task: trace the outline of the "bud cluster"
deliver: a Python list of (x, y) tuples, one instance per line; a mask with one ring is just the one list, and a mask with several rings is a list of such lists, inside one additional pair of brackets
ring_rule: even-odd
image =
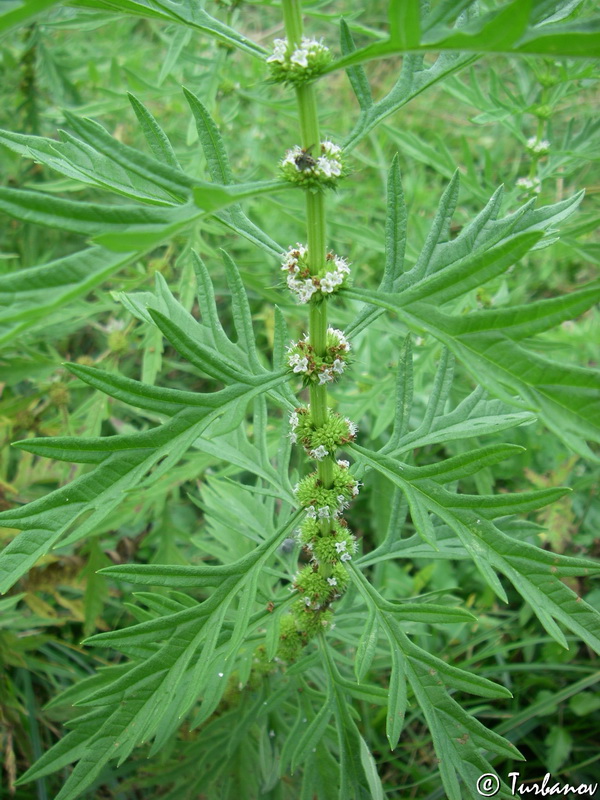
[(359, 494), (359, 483), (351, 477), (347, 467), (336, 463), (333, 467), (333, 481), (330, 487), (325, 487), (316, 472), (311, 473), (299, 482), (294, 489), (299, 504), (307, 510), (307, 517), (311, 519), (328, 520), (338, 518), (349, 505), (350, 501)]
[(307, 259), (308, 251), (305, 245), (298, 243), (295, 247), (290, 247), (281, 265), (281, 270), (287, 273), (287, 286), (293, 292), (300, 303), (307, 303), (315, 296), (314, 300), (322, 300), (326, 295), (330, 295), (346, 284), (347, 277), (350, 273), (350, 268), (347, 260), (330, 251), (326, 256), (326, 273), (322, 276), (311, 274)]
[(338, 591), (344, 588), (348, 580), (348, 575), (339, 562), (348, 562), (356, 551), (358, 546), (355, 538), (348, 529), (345, 520), (334, 518), (328, 523), (326, 531), (323, 535), (322, 526), (318, 521), (307, 517), (304, 521), (298, 534), (298, 541), (310, 555), (313, 565), (324, 564), (334, 565), (332, 575), (336, 583), (329, 581), (330, 585), (338, 587)]
[(529, 138), (526, 143), (527, 150), (533, 155), (540, 157), (548, 155), (550, 148), (550, 142), (545, 139), (540, 139), (535, 136)]
[(332, 382), (343, 373), (348, 363), (348, 357), (350, 346), (342, 331), (328, 327), (325, 352), (321, 355), (317, 354), (307, 335), (295, 343), (291, 343), (287, 349), (287, 363), (292, 372), (302, 375), (305, 383), (322, 385)]
[(537, 177), (520, 177), (516, 182), (516, 186), (528, 192), (538, 194), (541, 190), (541, 180)]
[[(310, 407), (301, 407), (292, 412), (289, 417), (290, 425), (290, 437), (293, 443), (299, 442), (304, 448), (308, 456), (319, 461), (329, 455), (333, 456), (337, 448), (354, 441), (358, 427), (351, 421), (334, 412), (330, 412), (326, 421), (320, 426), (316, 425), (310, 413)], [(343, 468), (349, 466), (348, 462), (339, 460), (336, 464)]]
[(300, 45), (292, 49), (286, 38), (274, 40), (273, 52), (267, 59), (271, 80), (277, 82), (291, 84), (296, 86), (304, 84), (317, 78), (325, 69), (332, 60), (332, 55), (329, 49), (319, 40), (302, 37)]
[(280, 163), (280, 167), (283, 178), (304, 188), (316, 191), (326, 188), (335, 188), (339, 180), (347, 174), (347, 169), (344, 162), (341, 148), (329, 141), (322, 141), (319, 146), (319, 152), (313, 156), (311, 153), (312, 147), (304, 149), (297, 145), (287, 151)]

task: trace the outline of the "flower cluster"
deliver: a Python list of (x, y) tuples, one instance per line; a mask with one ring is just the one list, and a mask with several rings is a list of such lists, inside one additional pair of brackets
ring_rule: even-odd
[(332, 59), (331, 52), (321, 41), (302, 37), (300, 45), (293, 49), (289, 45), (287, 39), (275, 39), (273, 53), (267, 58), (271, 79), (275, 82), (287, 83), (295, 85), (301, 85), (318, 77), (325, 69)]
[(541, 192), (541, 183), (538, 177), (520, 177), (516, 182), (516, 186), (528, 192), (537, 193)]
[(315, 300), (322, 300), (324, 296), (334, 293), (346, 283), (346, 278), (351, 273), (347, 260), (329, 251), (326, 256), (326, 273), (322, 276), (312, 275), (307, 261), (307, 246), (297, 243), (295, 247), (289, 247), (281, 266), (281, 270), (287, 273), (287, 286), (293, 292), (300, 303), (307, 303), (316, 295)]
[(532, 154), (539, 157), (547, 155), (550, 149), (550, 142), (545, 139), (540, 139), (535, 136), (528, 139), (526, 143), (527, 150)]
[(338, 518), (349, 505), (350, 501), (359, 494), (359, 483), (349, 473), (347, 467), (336, 464), (333, 467), (333, 480), (330, 487), (325, 487), (316, 472), (311, 473), (299, 482), (294, 489), (297, 499), (301, 506), (307, 509), (307, 518), (317, 520), (329, 520)]
[(302, 607), (318, 610), (328, 605), (340, 596), (339, 589), (346, 586), (348, 579), (347, 571), (339, 564), (332, 567), (331, 574), (327, 578), (318, 571), (318, 565), (314, 563), (303, 568), (295, 577), (294, 586), (302, 596), (300, 602)]
[(314, 383), (322, 385), (332, 382), (343, 373), (347, 365), (350, 346), (343, 333), (336, 329), (328, 328), (325, 351), (323, 355), (317, 355), (306, 334), (303, 339), (289, 345), (287, 349), (287, 365), (295, 373), (303, 375), (305, 383)]
[(329, 141), (322, 141), (319, 147), (319, 153), (311, 155), (312, 147), (304, 149), (297, 145), (287, 151), (280, 163), (281, 174), (285, 179), (304, 188), (316, 191), (325, 188), (334, 188), (340, 179), (348, 173), (343, 159), (341, 148)]
[[(310, 639), (325, 628), (333, 627), (330, 605), (343, 594), (349, 580), (346, 564), (358, 550), (358, 544), (341, 515), (352, 499), (358, 495), (360, 484), (350, 474), (348, 461), (339, 460), (334, 464), (331, 485), (325, 486), (317, 472), (313, 472), (297, 484), (294, 490), (300, 505), (306, 509), (306, 514), (297, 536), (299, 542), (310, 557), (310, 563), (297, 573), (289, 589), (298, 593), (299, 598), (293, 605), (290, 614), (282, 617), (280, 623), (278, 656), (287, 661), (296, 660)], [(346, 436), (354, 437), (357, 428), (349, 421), (333, 414), (320, 429), (312, 424), (309, 408), (299, 408), (289, 417), (293, 430), (307, 433), (307, 438), (320, 434), (324, 442), (330, 421), (344, 429)], [(339, 434), (330, 446), (333, 451), (339, 438)], [(322, 444), (315, 449), (326, 447)]]
[(313, 564), (325, 564), (334, 565), (332, 573), (335, 583), (333, 583), (328, 579), (330, 585), (338, 587), (336, 591), (341, 591), (346, 585), (348, 578), (346, 571), (337, 563), (349, 561), (358, 548), (356, 538), (352, 535), (344, 519), (334, 519), (330, 520), (326, 534), (323, 534), (321, 523), (311, 518), (306, 518), (303, 523), (298, 534), (298, 540), (303, 547), (310, 555)]
[[(354, 441), (357, 431), (357, 426), (347, 418), (343, 417), (335, 412), (330, 412), (325, 423), (319, 426), (315, 425), (309, 407), (296, 408), (290, 415), (290, 437), (293, 443), (300, 442), (309, 456), (318, 461), (329, 455), (333, 455), (337, 448)], [(338, 461), (338, 466), (343, 467), (349, 466), (348, 461)]]

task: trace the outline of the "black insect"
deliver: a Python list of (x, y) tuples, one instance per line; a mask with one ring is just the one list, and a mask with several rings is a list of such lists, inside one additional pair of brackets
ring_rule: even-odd
[(310, 155), (310, 151), (313, 149), (314, 145), (307, 148), (303, 148), (300, 154), (295, 157), (294, 162), (297, 167), (300, 171), (305, 171), (314, 167), (317, 163), (315, 159)]

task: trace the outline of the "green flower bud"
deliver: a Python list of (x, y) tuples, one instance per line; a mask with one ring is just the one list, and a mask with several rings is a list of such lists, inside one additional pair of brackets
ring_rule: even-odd
[(313, 157), (309, 151), (313, 148), (303, 149), (297, 145), (287, 151), (280, 163), (280, 169), (283, 178), (306, 189), (316, 192), (326, 188), (335, 188), (340, 180), (348, 174), (348, 170), (344, 162), (341, 148), (329, 141), (322, 141), (320, 145), (320, 153)]
[(302, 596), (302, 602), (309, 608), (317, 609), (324, 605), (332, 593), (332, 588), (324, 577), (317, 571), (312, 566), (308, 565), (301, 570), (296, 577), (294, 584), (296, 588)]
[(333, 483), (331, 487), (325, 488), (319, 478), (317, 472), (312, 473), (299, 482), (295, 488), (296, 496), (301, 506), (307, 509), (307, 517), (314, 519), (336, 519), (346, 507), (347, 508), (351, 499), (357, 495), (359, 490), (359, 483), (351, 477), (346, 467), (335, 464), (333, 468)]
[(303, 37), (300, 43), (294, 50), (289, 45), (287, 39), (275, 39), (273, 54), (267, 58), (271, 81), (299, 86), (313, 80), (321, 75), (332, 59), (331, 51), (320, 41)]
[(279, 644), (277, 653), (278, 657), (286, 661), (293, 661), (297, 659), (306, 643), (305, 639), (299, 631), (296, 622), (296, 614), (285, 614), (280, 621)]
[(295, 343), (291, 343), (287, 349), (287, 363), (292, 372), (303, 375), (305, 385), (312, 383), (322, 385), (332, 382), (344, 373), (349, 360), (350, 345), (342, 332), (330, 327), (327, 332), (326, 349), (322, 355), (318, 355), (307, 336)]

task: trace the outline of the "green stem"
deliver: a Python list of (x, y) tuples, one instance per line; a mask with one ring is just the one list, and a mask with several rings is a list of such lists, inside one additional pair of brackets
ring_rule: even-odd
[[(311, 274), (321, 275), (325, 272), (326, 256), (326, 216), (323, 192), (306, 190), (306, 201), (308, 264)], [(303, 148), (320, 148), (319, 124), (315, 89), (313, 83), (308, 83), (296, 89), (301, 136), (301, 144)], [(327, 302), (310, 302), (309, 342), (319, 356), (325, 352), (327, 331)], [(303, 25), (299, 0), (283, 0), (283, 11), (286, 35), (290, 48), (300, 42), (303, 32)], [(325, 385), (312, 385), (310, 389), (311, 414), (316, 425), (320, 426), (326, 422), (328, 415), (327, 389)], [(318, 477), (327, 488), (333, 481), (333, 454), (318, 462)]]
[(301, 42), (303, 31), (303, 26), (300, 0), (283, 0), (282, 6), (286, 36), (290, 50)]
[[(542, 117), (538, 117), (536, 135), (537, 140), (541, 141), (544, 137), (546, 125), (546, 120)], [(532, 180), (536, 177), (538, 172), (538, 163), (540, 159), (539, 155), (532, 154), (532, 159), (530, 167), (529, 176)], [(547, 98), (547, 91), (546, 87), (542, 87), (540, 95), (540, 105), (545, 105)]]

